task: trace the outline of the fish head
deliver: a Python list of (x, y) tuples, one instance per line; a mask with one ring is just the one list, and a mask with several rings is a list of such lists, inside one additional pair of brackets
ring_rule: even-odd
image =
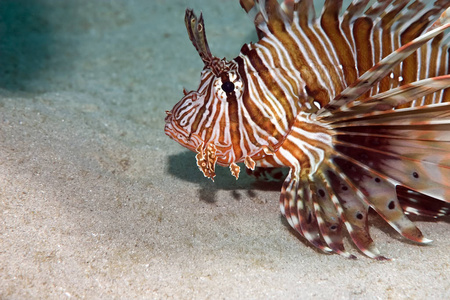
[[(219, 60), (215, 58), (214, 66), (209, 65), (204, 68), (201, 74), (200, 84), (197, 90), (189, 91), (184, 90), (184, 96), (171, 110), (166, 112), (165, 123), (165, 134), (183, 146), (203, 156), (207, 151), (214, 161), (223, 166), (228, 166), (240, 158), (236, 156), (235, 146), (236, 142), (230, 133), (234, 124), (239, 121), (231, 115), (229, 111), (235, 109), (235, 106), (243, 91), (243, 85), (239, 75), (234, 61)], [(197, 163), (199, 159), (197, 156)]]
[[(237, 152), (239, 141), (232, 136), (233, 128), (238, 121), (237, 104), (243, 93), (243, 85), (236, 61), (232, 60), (220, 59), (211, 55), (204, 33), (204, 27), (202, 17), (198, 21), (192, 11), (186, 10), (186, 24), (190, 38), (204, 63), (204, 67), (201, 73), (200, 83), (197, 90), (189, 91), (184, 90), (184, 95), (181, 99), (171, 110), (166, 112), (165, 123), (165, 134), (183, 146), (197, 153), (197, 163), (206, 177), (213, 178), (215, 162), (223, 166), (230, 166), (242, 159)], [(206, 165), (201, 166), (204, 161)]]

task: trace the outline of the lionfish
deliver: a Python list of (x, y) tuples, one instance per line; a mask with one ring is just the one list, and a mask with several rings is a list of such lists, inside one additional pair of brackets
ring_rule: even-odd
[(348, 235), (356, 247), (367, 256), (376, 259), (386, 259), (376, 247), (369, 233), (368, 214), (372, 209), (405, 238), (421, 244), (430, 242), (406, 215), (437, 217), (450, 215), (450, 35), (444, 31), (450, 27), (450, 0), (439, 0), (429, 3), (418, 0), (379, 0), (370, 5), (369, 0), (354, 0), (341, 15), (342, 0), (326, 0), (320, 16), (316, 16), (313, 0), (286, 0), (281, 4), (276, 0), (240, 0), (240, 4), (254, 22), (259, 40), (242, 46), (239, 56), (231, 60), (220, 59), (212, 55), (207, 42), (203, 17), (197, 18), (192, 10), (186, 9), (185, 22), (189, 37), (204, 63), (198, 91), (184, 91), (184, 98), (165, 114), (165, 133), (180, 144), (196, 153), (197, 165), (206, 177), (214, 179), (216, 164), (229, 167), (233, 175), (238, 179), (241, 162), (255, 174), (268, 174), (280, 167), (289, 167), (289, 172), (282, 185), (280, 207), (290, 226), (316, 248), (328, 253), (337, 253), (349, 258), (356, 258), (344, 248), (344, 237)]

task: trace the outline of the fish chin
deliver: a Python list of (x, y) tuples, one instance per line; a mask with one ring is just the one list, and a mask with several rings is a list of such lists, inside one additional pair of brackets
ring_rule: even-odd
[(164, 131), (166, 135), (177, 142), (184, 147), (188, 148), (190, 150), (195, 152), (196, 148), (204, 142), (196, 136), (179, 129), (179, 127), (175, 125), (171, 122), (167, 122), (165, 126)]

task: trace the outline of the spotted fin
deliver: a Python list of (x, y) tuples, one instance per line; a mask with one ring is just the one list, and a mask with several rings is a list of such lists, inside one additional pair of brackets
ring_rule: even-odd
[(357, 257), (345, 250), (343, 240), (343, 229), (346, 228), (352, 240), (361, 252), (372, 258), (380, 260), (386, 259), (376, 247), (369, 233), (368, 218), (369, 205), (364, 201), (364, 197), (355, 193), (358, 189), (346, 175), (331, 165), (322, 165), (322, 172), (318, 173), (308, 180), (291, 172), (284, 182), (280, 199), (280, 209), (290, 225), (303, 237), (314, 246), (324, 252), (333, 252), (352, 259)]
[(302, 236), (315, 247), (325, 252), (331, 252), (332, 250), (323, 241), (320, 234), (318, 222), (318, 216), (315, 210), (314, 205), (317, 195), (313, 194), (306, 179), (291, 171), (284, 183), (283, 186), (280, 198), (280, 209), (290, 225)]
[(336, 121), (329, 123), (335, 133), (333, 137), (333, 150), (329, 152), (328, 163), (324, 163), (317, 172), (326, 175), (324, 180), (331, 189), (330, 193), (336, 195), (335, 206), (341, 211), (340, 218), (345, 224), (355, 245), (363, 252), (370, 257), (381, 259), (379, 252), (373, 245), (368, 230), (364, 225), (369, 207), (374, 210), (404, 237), (419, 243), (426, 243), (430, 242), (408, 218), (407, 214), (436, 217), (450, 215), (450, 141), (450, 103), (444, 103), (419, 107), (379, 110), (381, 105), (389, 105), (392, 99), (380, 99), (371, 112), (363, 106), (359, 115), (357, 105), (353, 111), (342, 111), (333, 117)]
[(394, 184), (403, 186), (420, 193), (444, 201), (450, 201), (450, 155), (447, 151), (450, 147), (450, 103), (441, 105), (419, 108), (390, 111), (365, 120), (354, 120), (351, 127), (346, 123), (334, 125), (338, 133), (335, 137), (335, 149), (340, 153), (354, 159), (360, 163), (369, 166), (377, 172), (390, 179)]
[(327, 165), (323, 165), (323, 182), (330, 188), (328, 188), (333, 196), (333, 201), (339, 213), (339, 218), (344, 224), (353, 242), (359, 250), (369, 257), (380, 260), (387, 259), (381, 255), (369, 233), (368, 220), (369, 206), (365, 200), (364, 195), (360, 192), (358, 188), (345, 173), (343, 173), (333, 165), (329, 164)]
[[(290, 224), (313, 245), (322, 250), (335, 252), (348, 257), (353, 257), (343, 248), (342, 233), (329, 230), (345, 227), (354, 243), (362, 253), (376, 259), (386, 259), (375, 246), (369, 232), (367, 221), (370, 208), (380, 215), (386, 222), (404, 237), (412, 241), (423, 244), (430, 242), (407, 216), (409, 214), (434, 217), (450, 215), (450, 113), (450, 103), (443, 101), (435, 104), (421, 105), (411, 104), (417, 99), (426, 98), (450, 87), (450, 75), (442, 75), (413, 82), (373, 94), (366, 93), (371, 87), (383, 79), (396, 64), (408, 56), (408, 51), (414, 51), (426, 40), (432, 39), (432, 34), (437, 36), (450, 25), (446, 25), (429, 32), (430, 36), (413, 41), (372, 68), (319, 113), (317, 117), (334, 131), (332, 149), (327, 151), (327, 158), (314, 173), (309, 175), (308, 180), (288, 178), (281, 199), (281, 205)], [(310, 218), (314, 226), (301, 226), (305, 213), (300, 208), (305, 209), (308, 217), (312, 200), (314, 218)], [(305, 193), (303, 189), (309, 189), (315, 196)], [(363, 80), (369, 85), (365, 89)], [(295, 187), (300, 181), (302, 187)]]
[(442, 201), (437, 201), (433, 198), (412, 190), (406, 188), (402, 186), (397, 186), (397, 196), (402, 207), (406, 214), (416, 215), (420, 216), (436, 218), (450, 215), (450, 203)]

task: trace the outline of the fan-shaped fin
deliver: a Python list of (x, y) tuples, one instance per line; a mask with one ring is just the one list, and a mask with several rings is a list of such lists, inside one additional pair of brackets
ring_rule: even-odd
[[(383, 110), (380, 105), (388, 104), (393, 98), (388, 99), (380, 96), (378, 100), (368, 101), (364, 103), (376, 103), (372, 112), (363, 105), (356, 105), (347, 112), (341, 111), (332, 117), (330, 125), (335, 132), (333, 139), (334, 152), (329, 155), (328, 171), (321, 170), (327, 177), (338, 199), (343, 211), (342, 218), (347, 220), (346, 224), (354, 242), (358, 244), (351, 232), (356, 227), (360, 234), (356, 236), (364, 240), (364, 233), (370, 238), (362, 223), (357, 226), (349, 226), (352, 214), (350, 209), (357, 209), (362, 221), (366, 215), (367, 208), (357, 203), (362, 202), (371, 207), (395, 229), (408, 239), (421, 243), (430, 242), (404, 214), (412, 214), (435, 217), (450, 214), (450, 152), (450, 103), (445, 103), (420, 107)], [(371, 245), (370, 241), (358, 247), (363, 251)], [(437, 90), (431, 83), (428, 89)], [(373, 256), (375, 250), (365, 253)], [(393, 106), (399, 103), (394, 101)], [(347, 206), (349, 200), (351, 205)]]
[(333, 251), (323, 244), (320, 233), (319, 228), (317, 217), (315, 213), (314, 203), (318, 201), (315, 199), (317, 195), (312, 193), (313, 191), (306, 177), (302, 176), (299, 181), (297, 185), (296, 192), (296, 206), (299, 222), (300, 227), (304, 237), (312, 244), (323, 251), (328, 252)]
[[(294, 176), (292, 171), (284, 182), (280, 199), (280, 207), (290, 226), (315, 247), (325, 252), (334, 252), (351, 259), (357, 258), (344, 249), (342, 231), (345, 226), (352, 240), (361, 252), (370, 257), (381, 260), (386, 259), (375, 246), (370, 234), (367, 222), (369, 206), (364, 199), (364, 195), (346, 174), (335, 166), (323, 165), (323, 170), (310, 178)], [(405, 230), (405, 234), (410, 232)]]
[(291, 173), (285, 181), (280, 199), (280, 205), (289, 224), (302, 236), (315, 247), (325, 252), (333, 251), (323, 243), (320, 234), (314, 207), (313, 195), (312, 194), (307, 181), (296, 175)]
[(324, 165), (321, 173), (325, 175), (329, 185), (332, 189), (334, 194), (338, 201), (337, 205), (341, 220), (343, 221), (352, 240), (359, 250), (369, 257), (381, 260), (386, 259), (385, 257), (380, 255), (380, 251), (376, 247), (370, 235), (368, 225), (368, 211), (369, 207), (364, 199), (364, 196), (352, 182), (348, 177), (333, 165)]
[(336, 206), (339, 206), (338, 200), (334, 195), (334, 193), (331, 187), (328, 183), (322, 176), (314, 177), (314, 181), (309, 184), (313, 195), (315, 195), (315, 200), (314, 205), (315, 213), (318, 223), (320, 232), (324, 240), (331, 249), (334, 252), (348, 258), (355, 259), (356, 257), (345, 250), (343, 243), (343, 224), (337, 211)]
[(420, 231), (405, 215), (398, 201), (396, 193), (396, 183), (392, 182), (391, 178), (386, 177), (382, 174), (377, 172), (366, 165), (350, 158), (344, 159), (342, 155), (333, 160), (338, 167), (345, 173), (364, 195), (365, 201), (396, 230), (405, 237), (413, 241), (421, 243), (426, 243), (430, 241), (424, 238)]
[(402, 207), (406, 214), (412, 214), (420, 216), (431, 217), (435, 218), (450, 215), (450, 203), (442, 201), (436, 201), (436, 199), (417, 192), (411, 190), (401, 186), (398, 186), (396, 190), (397, 190), (397, 196)]
[(402, 185), (410, 189), (440, 200), (445, 201), (450, 198), (450, 167), (448, 166), (410, 158), (406, 156), (393, 154), (367, 147), (354, 143), (337, 143), (335, 149), (340, 153), (354, 159), (364, 165), (368, 166), (382, 175), (390, 179), (398, 185)]

